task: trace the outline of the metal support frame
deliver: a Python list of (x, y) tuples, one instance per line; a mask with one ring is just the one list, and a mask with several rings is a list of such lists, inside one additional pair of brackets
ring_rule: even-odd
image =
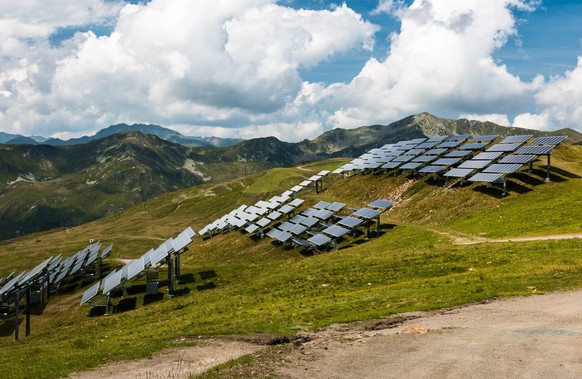
[(20, 328), (19, 321), (19, 315), (20, 307), (19, 303), (20, 297), (20, 289), (17, 288), (16, 292), (15, 309), (15, 340), (19, 340), (19, 326)]
[(545, 180), (547, 182), (551, 181), (550, 180), (550, 174), (551, 166), (550, 164), (551, 160), (550, 155), (551, 157), (551, 153), (548, 152), (547, 155), (547, 174)]
[(31, 286), (29, 286), (26, 291), (26, 318), (25, 331), (25, 335), (26, 337), (30, 336), (30, 327), (31, 307)]
[(174, 274), (172, 258), (173, 257), (169, 256), (166, 259), (168, 267), (168, 279), (167, 277), (168, 283), (168, 297), (173, 299), (174, 295), (174, 291), (173, 284)]
[(503, 177), (502, 185), (503, 187), (503, 191), (502, 196), (506, 196), (508, 195), (507, 188), (507, 178), (505, 177)]

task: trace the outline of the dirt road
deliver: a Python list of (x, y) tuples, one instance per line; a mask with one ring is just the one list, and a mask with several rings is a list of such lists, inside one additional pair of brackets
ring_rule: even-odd
[(278, 369), (280, 375), (295, 378), (570, 378), (582, 378), (582, 291), (577, 291), (495, 301), (485, 304), (472, 305), (448, 311), (409, 315), (410, 319), (393, 328), (374, 330), (336, 326), (314, 335), (315, 339), (296, 350), (288, 360), (292, 363)]

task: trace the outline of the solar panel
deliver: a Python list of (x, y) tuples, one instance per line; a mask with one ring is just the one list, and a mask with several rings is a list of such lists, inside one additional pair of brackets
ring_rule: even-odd
[(475, 169), (463, 168), (454, 168), (443, 174), (445, 175), (443, 176), (450, 177), (455, 177), (464, 178), (471, 174), (474, 170)]
[(438, 145), (437, 144), (437, 148), (453, 148), (461, 144), (463, 142), (461, 141), (445, 141)]
[(553, 150), (556, 146), (557, 145), (538, 145), (536, 146), (524, 146), (519, 149), (515, 152), (515, 154), (519, 154), (530, 155), (528, 154), (540, 155), (547, 154)]
[(534, 135), (516, 135), (514, 136), (509, 136), (502, 140), (501, 143), (523, 143), (532, 137)]
[(89, 301), (97, 295), (99, 290), (100, 284), (100, 282), (97, 282), (84, 292), (84, 293), (81, 300), (80, 305), (84, 304)]
[(407, 155), (400, 155), (402, 156), (398, 156), (393, 159), (393, 162), (407, 162), (413, 159), (414, 157), (415, 156)]
[(332, 203), (325, 208), (333, 212), (338, 212), (342, 210), (345, 206), (345, 204), (340, 202), (334, 202)]
[(360, 208), (352, 214), (354, 216), (366, 219), (371, 219), (376, 217), (380, 215), (380, 213), (378, 210), (366, 208)]
[(465, 157), (471, 154), (472, 152), (469, 150), (454, 150), (456, 151), (452, 151), (446, 154), (445, 155), (446, 158), (454, 158)]
[(145, 268), (144, 262), (142, 258), (138, 258), (138, 259), (132, 261), (127, 264), (127, 275), (126, 280), (130, 280), (132, 279), (141, 273)]
[(303, 188), (303, 186), (297, 185), (293, 187), (289, 190), (293, 192), (298, 192), (302, 190)]
[(122, 272), (121, 270), (117, 270), (103, 279), (103, 283), (102, 292), (103, 294), (107, 294), (121, 283), (122, 276)]
[(52, 257), (51, 257), (39, 264), (24, 277), (23, 281), (27, 282), (32, 280), (36, 278), (36, 276), (42, 272), (48, 265)]
[(441, 166), (448, 166), (453, 165), (457, 163), (462, 159), (459, 158), (442, 158), (433, 162), (432, 165)]
[(525, 164), (529, 163), (537, 159), (537, 155), (510, 155), (503, 157), (499, 162), (499, 163), (506, 164), (510, 164), (514, 163)]
[(471, 139), (471, 141), (480, 142), (492, 141), (499, 137), (497, 136), (499, 135), (485, 135), (481, 136), (473, 136)]
[(293, 236), (289, 233), (284, 231), (273, 229), (267, 233), (267, 237), (268, 236), (281, 242), (284, 243), (291, 239), (292, 237)]
[(441, 155), (447, 152), (448, 150), (449, 149), (439, 148), (435, 148), (430, 150), (429, 150), (424, 153), (426, 155)]
[(400, 169), (405, 170), (415, 170), (423, 165), (425, 163), (417, 162), (408, 162), (410, 163), (406, 163), (401, 166), (400, 165)]
[(295, 209), (296, 208), (288, 204), (286, 204), (282, 206), (277, 210), (281, 213), (286, 215), (294, 211)]
[(260, 227), (265, 227), (271, 223), (271, 220), (265, 217), (264, 217), (260, 219), (255, 223)]
[(142, 255), (142, 259), (144, 264), (144, 267), (150, 267), (151, 265), (151, 254), (155, 253), (154, 252), (154, 249), (150, 249), (150, 250)]
[(345, 171), (344, 170), (343, 168), (338, 168), (334, 170), (331, 172), (334, 174), (341, 174)]
[(424, 152), (424, 149), (414, 148), (416, 149), (411, 149), (406, 152), (406, 155), (416, 155), (420, 154)]
[(389, 162), (383, 165), (382, 168), (387, 169), (394, 169), (401, 165), (402, 162), (397, 162), (391, 161), (393, 162)]
[(328, 206), (332, 204), (331, 203), (326, 201), (320, 201), (314, 205), (313, 204), (313, 208), (318, 209), (324, 209)]
[(326, 209), (321, 209), (323, 210), (320, 210), (315, 214), (313, 216), (319, 219), (323, 220), (327, 220), (333, 216), (334, 214), (335, 213), (331, 211)]
[(275, 220), (280, 219), (278, 218), (282, 217), (282, 213), (278, 212), (279, 211), (275, 211), (266, 216), (270, 219), (274, 221)]
[(416, 146), (417, 149), (429, 149), (434, 147), (440, 143), (438, 142), (424, 142), (426, 143), (422, 143)]
[(113, 245), (113, 243), (110, 243), (102, 252), (100, 258), (103, 259), (111, 254)]
[(499, 173), (478, 173), (469, 178), (469, 181), (476, 182), (486, 182), (491, 183), (496, 181), (503, 177), (503, 174)]
[(539, 137), (530, 143), (530, 145), (557, 145), (566, 139), (566, 136), (546, 136), (544, 137)]
[(295, 207), (298, 207), (303, 204), (304, 200), (298, 198), (293, 200), (288, 204)]
[(299, 184), (303, 187), (309, 186), (312, 182), (308, 180), (306, 180), (302, 182)]
[(430, 165), (432, 166), (427, 166), (420, 169), (419, 172), (424, 173), (438, 173), (444, 170), (445, 170), (445, 166), (444, 166)]
[(470, 134), (465, 134), (461, 135), (455, 135), (448, 137), (446, 141), (464, 141), (468, 139), (473, 135)]
[(282, 223), (277, 227), (280, 230), (284, 231), (288, 231), (297, 224), (292, 223), (288, 221), (286, 221)]
[(320, 247), (325, 245), (332, 241), (329, 237), (324, 235), (320, 233), (313, 236), (307, 240), (310, 243), (318, 247)]
[(300, 223), (308, 217), (301, 215), (296, 215), (288, 221), (291, 221), (289, 222), (296, 223), (294, 224)]
[(521, 164), (494, 164), (486, 168), (482, 171), (485, 173), (498, 173), (509, 174), (514, 172), (520, 169), (523, 165)]
[(299, 235), (306, 231), (307, 229), (307, 227), (303, 225), (299, 224), (297, 224), (288, 230), (288, 232), (294, 235)]
[(497, 144), (493, 145), (486, 150), (486, 152), (507, 152), (516, 150), (521, 144), (519, 143), (512, 143), (510, 144)]
[(499, 152), (484, 152), (480, 153), (471, 159), (476, 160), (493, 160), (498, 158), (503, 155), (503, 152), (497, 151)]
[(306, 218), (299, 223), (302, 225), (304, 225), (308, 227), (311, 227), (319, 223), (320, 221), (320, 220), (314, 217), (308, 217)]
[(77, 261), (72, 268), (70, 272), (72, 273), (70, 274), (75, 274), (81, 271), (82, 267), (84, 262), (82, 261)]
[(251, 224), (244, 229), (247, 233), (253, 233), (259, 229), (261, 228), (255, 224)]
[(349, 233), (349, 229), (344, 228), (341, 226), (337, 225), (333, 225), (321, 231), (326, 234), (327, 234), (336, 238), (339, 238), (348, 233)]
[(473, 143), (467, 143), (460, 146), (459, 145), (459, 149), (468, 150), (478, 150), (483, 149), (486, 145), (487, 147), (488, 143), (480, 143), (477, 142)]
[(174, 246), (175, 252), (178, 252), (184, 248), (189, 244), (193, 241), (192, 240), (187, 234), (181, 233), (175, 238), (174, 238), (172, 242)]
[(472, 159), (464, 162), (459, 165), (458, 168), (465, 169), (480, 169), (487, 166), (487, 165), (491, 164), (492, 160), (476, 160)]
[(317, 175), (314, 175), (307, 180), (309, 180), (313, 182), (321, 179), (321, 176)]
[(392, 201), (382, 199), (378, 199), (368, 204), (368, 207), (372, 208), (376, 208), (384, 210), (392, 207), (393, 203)]
[(319, 210), (312, 208), (307, 208), (301, 212), (301, 214), (307, 217), (310, 217), (315, 215)]
[(149, 255), (150, 259), (150, 262), (151, 266), (155, 266), (162, 261), (168, 256), (168, 252), (165, 246), (163, 245), (162, 245), (156, 249)]
[(424, 156), (419, 156), (414, 158), (412, 161), (415, 162), (421, 162), (426, 163), (434, 161), (434, 160), (438, 158), (436, 156), (432, 156), (422, 155)]
[(362, 224), (363, 220), (359, 218), (351, 217), (353, 216), (347, 216), (349, 217), (345, 217), (336, 223), (339, 225), (344, 226), (345, 226), (352, 229)]
[(327, 175), (331, 172), (328, 170), (324, 170), (320, 171), (317, 175), (322, 176), (322, 177)]
[(446, 136), (433, 136), (435, 137), (430, 137), (430, 138), (425, 141), (427, 142), (439, 142), (443, 141), (448, 137)]

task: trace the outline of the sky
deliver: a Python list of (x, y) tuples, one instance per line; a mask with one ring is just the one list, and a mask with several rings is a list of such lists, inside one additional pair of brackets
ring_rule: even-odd
[(365, 125), (386, 124), (425, 111), (440, 117), (488, 120), (503, 125), (551, 131), (567, 127), (582, 131), (582, 1), (497, 0), (388, 0), (336, 2), (320, 0), (153, 0), (149, 1), (95, 0), (0, 0), (0, 132), (67, 139), (90, 134), (116, 123), (148, 123), (172, 128), (186, 135), (249, 138), (269, 136), (292, 142), (314, 137), (333, 128), (354, 128)]

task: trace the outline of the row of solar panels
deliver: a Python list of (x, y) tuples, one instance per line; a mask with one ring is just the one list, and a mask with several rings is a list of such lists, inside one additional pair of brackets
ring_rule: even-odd
[(318, 185), (324, 177), (331, 172), (322, 169), (318, 174), (314, 175), (289, 189), (278, 196), (275, 196), (268, 200), (261, 200), (250, 206), (242, 205), (212, 222), (201, 229), (198, 233), (202, 236), (211, 236), (216, 233), (235, 228), (246, 227), (250, 225), (254, 225), (255, 229), (246, 231), (252, 232), (262, 227), (261, 225), (271, 221), (291, 212), (303, 202), (302, 200), (293, 198), (305, 188), (312, 185)]
[(178, 234), (176, 238), (170, 238), (156, 248), (152, 248), (140, 257), (127, 263), (120, 269), (111, 271), (103, 280), (97, 282), (85, 291), (82, 297), (80, 304), (88, 303), (98, 295), (100, 290), (104, 296), (109, 296), (113, 290), (128, 283), (137, 278), (149, 268), (156, 268), (161, 266), (166, 263), (167, 259), (182, 252), (191, 242), (196, 233), (188, 226), (185, 230)]
[[(392, 202), (387, 200), (379, 199), (367, 205), (370, 208), (360, 208), (353, 211), (350, 215), (342, 217), (337, 214), (345, 207), (345, 203), (320, 201), (311, 207), (304, 210), (288, 220), (283, 222), (269, 230), (265, 235), (282, 243), (290, 242), (295, 246), (302, 246), (308, 249), (319, 249), (330, 244), (335, 244), (337, 240), (364, 224), (369, 227), (371, 220), (379, 217), (381, 213), (387, 210), (392, 206)], [(329, 224), (330, 219), (335, 221)]]
[(104, 249), (99, 257), (99, 251), (101, 246), (100, 242), (95, 242), (71, 256), (63, 260), (62, 256), (52, 257), (47, 259), (39, 264), (29, 272), (24, 272), (15, 276), (14, 273), (0, 280), (1, 285), (0, 290), (0, 304), (6, 305), (13, 304), (21, 299), (27, 289), (34, 285), (39, 286), (41, 291), (50, 291), (50, 289), (57, 289), (66, 278), (86, 271), (92, 269), (93, 264), (105, 258), (111, 253), (113, 245), (111, 244)]
[(470, 175), (469, 181), (477, 181), (492, 182), (518, 170), (524, 165), (535, 161), (539, 155), (548, 154), (567, 137), (561, 136), (538, 137), (525, 146), (522, 145), (533, 137), (530, 135), (520, 135), (506, 137), (498, 143), (493, 142), (499, 137), (495, 135), (481, 136), (461, 135), (448, 137), (443, 136), (433, 137), (428, 139), (422, 138), (386, 145), (378, 149), (373, 149), (358, 158), (334, 171), (334, 173), (342, 173), (346, 171), (378, 169), (398, 170), (405, 171), (410, 170), (426, 174), (442, 174), (446, 177), (466, 178)]

